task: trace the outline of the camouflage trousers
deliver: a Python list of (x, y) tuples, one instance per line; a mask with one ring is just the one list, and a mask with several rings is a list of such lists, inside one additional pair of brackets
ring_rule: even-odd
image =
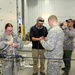
[(47, 67), (47, 75), (60, 75), (61, 62), (56, 61), (52, 61), (48, 60)]
[(14, 60), (4, 60), (6, 59), (2, 60), (2, 69), (1, 67), (2, 71), (2, 75), (17, 75), (17, 70), (18, 66), (17, 68), (17, 62), (15, 61), (14, 63)]

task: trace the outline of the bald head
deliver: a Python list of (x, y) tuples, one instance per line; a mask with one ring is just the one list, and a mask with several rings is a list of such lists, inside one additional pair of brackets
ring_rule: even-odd
[(57, 25), (58, 21), (57, 17), (54, 15), (50, 15), (52, 16), (49, 16), (48, 20), (49, 24), (51, 27), (55, 25)]
[(57, 17), (55, 15), (51, 15), (48, 19), (48, 21), (51, 20), (58, 21)]

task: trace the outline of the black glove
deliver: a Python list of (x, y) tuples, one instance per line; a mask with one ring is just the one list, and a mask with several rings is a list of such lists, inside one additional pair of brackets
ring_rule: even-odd
[(6, 55), (0, 54), (0, 58), (6, 58)]

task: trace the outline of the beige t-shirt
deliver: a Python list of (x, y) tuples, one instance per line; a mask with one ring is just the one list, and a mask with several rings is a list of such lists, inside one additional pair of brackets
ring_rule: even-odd
[(13, 38), (11, 34), (10, 36), (7, 36), (8, 40), (12, 42), (13, 42)]
[[(13, 54), (13, 49), (11, 48), (12, 46), (7, 50), (7, 54), (9, 55)], [(7, 35), (8, 40), (11, 42), (13, 42), (13, 38), (11, 34), (10, 36)]]

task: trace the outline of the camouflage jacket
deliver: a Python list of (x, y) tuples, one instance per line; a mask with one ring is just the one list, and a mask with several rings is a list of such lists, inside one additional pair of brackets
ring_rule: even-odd
[[(9, 41), (5, 33), (4, 34), (0, 36), (0, 51), (3, 51), (1, 52), (2, 54), (5, 50), (7, 56), (8, 55), (13, 55), (13, 51), (14, 53), (14, 55), (16, 55), (20, 52), (17, 51), (20, 50), (23, 46), (23, 41), (19, 38), (13, 33), (12, 32), (13, 42), (14, 44), (15, 42), (18, 46), (15, 48), (11, 46), (8, 46), (7, 43)], [(12, 51), (10, 51), (11, 49)]]
[(57, 25), (55, 26), (53, 26), (49, 31), (47, 37), (47, 41), (41, 40), (41, 41), (42, 46), (46, 49), (46, 54), (47, 58), (50, 58), (56, 60), (54, 59), (58, 60), (63, 58), (63, 45), (64, 37), (64, 33), (62, 29)]

